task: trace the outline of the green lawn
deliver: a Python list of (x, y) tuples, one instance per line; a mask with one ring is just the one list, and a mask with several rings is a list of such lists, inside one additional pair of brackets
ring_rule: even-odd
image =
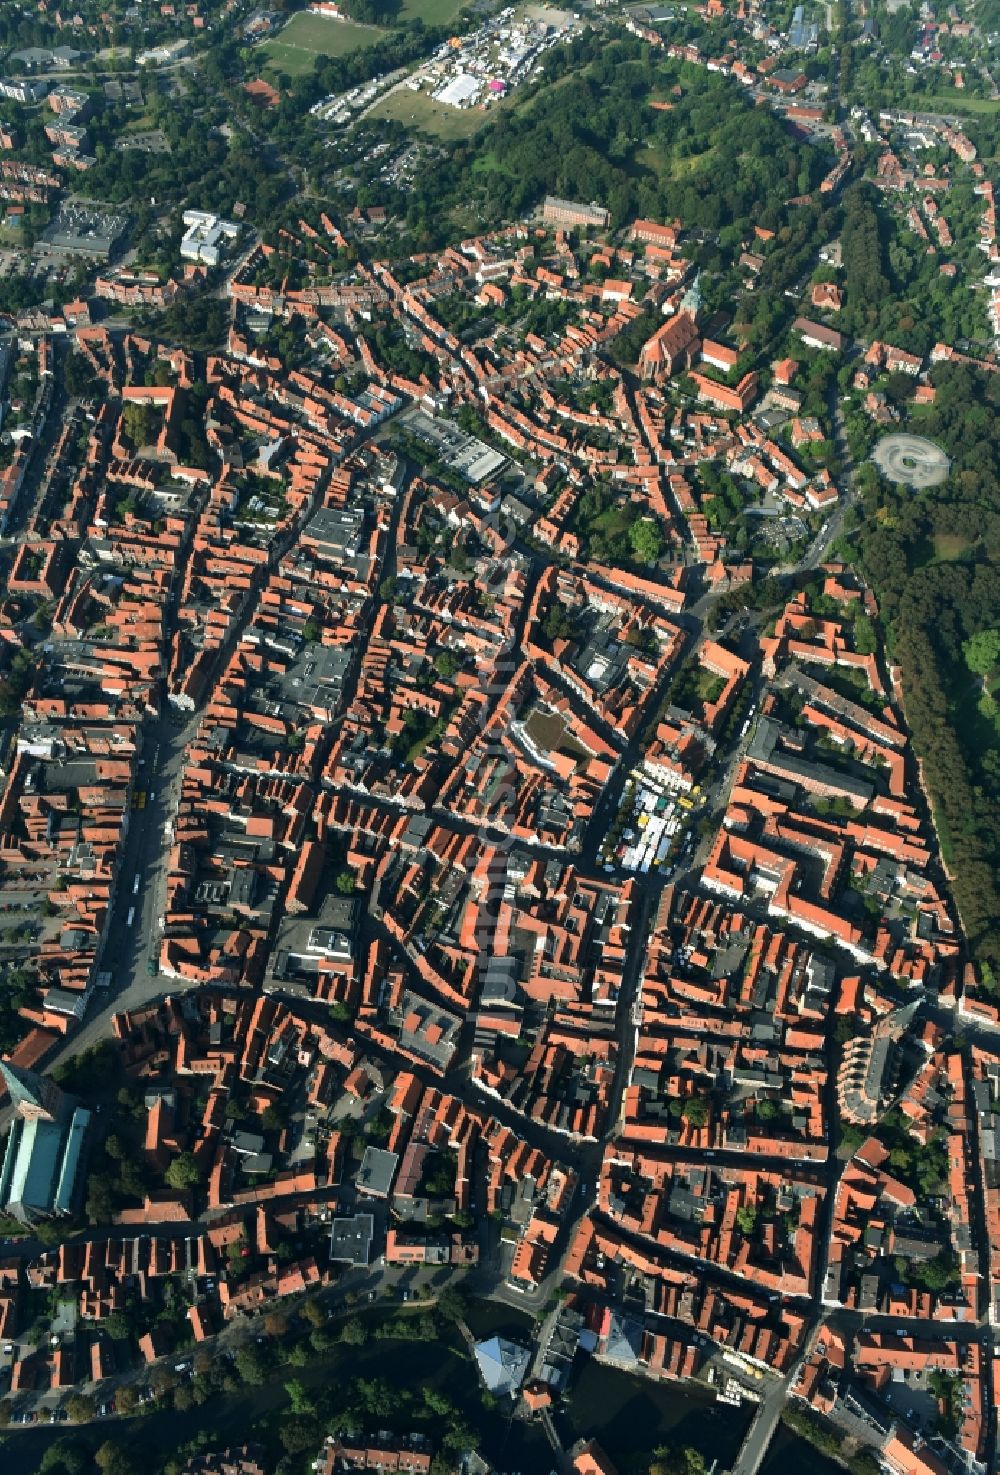
[(306, 12), (299, 12), (290, 19), (277, 38), (265, 43), (262, 49), (267, 57), (267, 68), (272, 72), (283, 71), (292, 76), (310, 72), (318, 55), (337, 57), (374, 44), (388, 33), (379, 27), (335, 20)]
[(490, 115), (478, 109), (462, 110), (437, 102), (426, 92), (416, 92), (404, 87), (383, 98), (372, 110), (372, 116), (396, 120), (417, 130), (445, 140), (463, 139), (470, 136), (482, 127)]
[(317, 55), (297, 47), (287, 46), (273, 40), (265, 44), (263, 49), (265, 56), (264, 72), (271, 74), (272, 80), (279, 72), (293, 77), (311, 72)]
[(933, 94), (909, 97), (899, 106), (906, 111), (939, 113), (964, 112), (990, 115), (1000, 112), (1000, 99), (985, 99), (967, 95), (963, 90), (949, 89)]
[(962, 557), (972, 545), (972, 540), (962, 534), (946, 533), (935, 533), (933, 540), (933, 548), (934, 560), (940, 562), (954, 561)]
[(922, 568), (937, 563), (956, 561), (965, 557), (975, 541), (964, 534), (941, 532), (920, 538), (914, 546), (913, 559), (913, 566)]
[[(293, 15), (277, 37), (265, 43), (262, 49), (267, 57), (267, 68), (272, 74), (282, 70), (292, 76), (310, 72), (317, 56), (339, 57), (374, 44), (390, 33), (385, 28), (338, 20), (304, 11)], [(402, 0), (401, 17), (422, 18), (427, 26), (446, 25), (457, 16), (461, 7), (461, 0)], [(464, 136), (459, 133), (448, 134), (440, 128), (442, 136)]]
[(687, 156), (673, 155), (670, 151), (656, 145), (647, 143), (638, 148), (634, 156), (634, 162), (639, 168), (652, 170), (661, 181), (677, 180), (702, 171), (712, 164), (715, 150), (711, 148), (700, 154), (692, 154)]
[(401, 13), (403, 17), (421, 18), (428, 27), (446, 25), (457, 16), (461, 8), (461, 0), (402, 0)]
[(123, 131), (126, 134), (136, 132), (144, 132), (151, 131), (158, 126), (151, 114), (147, 113), (143, 113), (140, 117), (131, 119), (127, 122)]
[(695, 682), (695, 686), (697, 694), (705, 704), (713, 704), (721, 694), (725, 687), (726, 683), (724, 679), (703, 666), (699, 666)]

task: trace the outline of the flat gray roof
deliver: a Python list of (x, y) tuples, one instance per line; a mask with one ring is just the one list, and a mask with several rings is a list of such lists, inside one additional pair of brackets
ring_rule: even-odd
[(371, 1243), (374, 1235), (374, 1217), (370, 1214), (356, 1214), (349, 1218), (335, 1218), (332, 1225), (330, 1241), (330, 1260), (345, 1262), (358, 1266), (370, 1264)]
[(356, 1180), (357, 1191), (378, 1197), (387, 1198), (391, 1190), (399, 1160), (398, 1154), (370, 1146), (366, 1148)]

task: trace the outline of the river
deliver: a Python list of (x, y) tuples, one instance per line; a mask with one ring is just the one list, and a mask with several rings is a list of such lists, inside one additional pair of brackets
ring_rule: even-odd
[(824, 1456), (812, 1445), (782, 1424), (778, 1427), (758, 1475), (800, 1475), (845, 1475), (845, 1466)]
[(40, 1426), (9, 1431), (0, 1459), (3, 1475), (36, 1475), (43, 1452), (56, 1439), (70, 1435), (83, 1438), (92, 1448), (111, 1437), (166, 1456), (204, 1430), (211, 1433), (213, 1448), (238, 1443), (253, 1437), (252, 1425), (289, 1405), (284, 1383), (293, 1379), (309, 1387), (321, 1387), (334, 1380), (379, 1377), (400, 1387), (429, 1387), (446, 1394), (482, 1433), (482, 1449), (501, 1473), (548, 1471), (551, 1464), (549, 1447), (539, 1427), (508, 1420), (501, 1412), (484, 1409), (480, 1401), (478, 1375), (468, 1356), (443, 1342), (372, 1341), (362, 1347), (339, 1347), (304, 1367), (280, 1368), (263, 1387), (246, 1387), (236, 1393), (216, 1395), (203, 1404), (184, 1411), (162, 1410), (127, 1420), (102, 1421), (78, 1430), (69, 1426)]
[(741, 1410), (717, 1403), (712, 1390), (687, 1383), (659, 1382), (589, 1361), (577, 1372), (567, 1407), (555, 1420), (565, 1445), (578, 1438), (595, 1437), (623, 1469), (639, 1456), (650, 1456), (659, 1444), (690, 1446), (702, 1453), (709, 1468), (716, 1459), (720, 1470), (728, 1469), (736, 1456), (752, 1420), (753, 1406), (746, 1403)]
[[(110, 1437), (158, 1451), (174, 1451), (205, 1429), (216, 1448), (252, 1437), (252, 1426), (289, 1405), (284, 1383), (293, 1378), (312, 1388), (335, 1380), (377, 1376), (400, 1387), (428, 1386), (444, 1392), (482, 1433), (481, 1450), (501, 1475), (547, 1475), (554, 1464), (551, 1451), (539, 1426), (508, 1419), (501, 1411), (482, 1408), (476, 1369), (463, 1351), (443, 1342), (370, 1341), (364, 1347), (338, 1347), (306, 1366), (278, 1370), (265, 1386), (217, 1396), (188, 1410), (155, 1412), (125, 1421), (104, 1421), (76, 1431), (64, 1425), (10, 1431), (3, 1448), (2, 1475), (36, 1475), (44, 1449), (57, 1439), (73, 1433), (93, 1447)], [(567, 1448), (578, 1438), (596, 1437), (622, 1469), (640, 1468), (660, 1443), (692, 1446), (721, 1471), (730, 1468), (752, 1419), (752, 1405), (737, 1410), (717, 1403), (711, 1390), (689, 1384), (659, 1383), (582, 1358), (578, 1363), (569, 1401), (556, 1415), (557, 1428)], [(789, 1468), (810, 1470), (810, 1475), (843, 1475), (842, 1470), (779, 1431), (761, 1474), (774, 1475)], [(468, 1316), (476, 1336), (503, 1335), (526, 1342), (530, 1319), (506, 1307), (477, 1303)]]

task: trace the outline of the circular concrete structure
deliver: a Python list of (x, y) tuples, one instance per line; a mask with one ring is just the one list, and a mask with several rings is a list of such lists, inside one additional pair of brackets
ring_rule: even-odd
[(949, 459), (939, 447), (929, 440), (907, 434), (889, 434), (880, 440), (873, 453), (873, 460), (883, 475), (892, 482), (920, 489), (940, 484), (947, 478), (950, 468)]

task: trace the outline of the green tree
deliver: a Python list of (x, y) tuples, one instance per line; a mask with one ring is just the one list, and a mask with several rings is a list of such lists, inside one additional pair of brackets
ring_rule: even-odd
[(183, 1191), (200, 1182), (202, 1178), (202, 1172), (192, 1153), (188, 1152), (182, 1152), (170, 1163), (164, 1175), (166, 1183), (177, 1191)]
[(95, 395), (98, 391), (99, 385), (89, 364), (82, 354), (74, 351), (66, 361), (64, 369), (65, 384), (68, 393), (74, 397), (85, 398)]
[(456, 1287), (448, 1285), (440, 1292), (437, 1303), (438, 1314), (445, 1320), (451, 1322), (457, 1322), (465, 1318), (467, 1307), (465, 1298)]
[(315, 1400), (300, 1380), (294, 1379), (284, 1385), (287, 1392), (292, 1410), (296, 1415), (307, 1414), (315, 1413)]
[(162, 1362), (153, 1366), (149, 1373), (150, 1381), (157, 1398), (161, 1398), (174, 1390), (177, 1386), (178, 1378), (172, 1367)]
[(90, 1461), (84, 1445), (76, 1438), (69, 1437), (59, 1439), (45, 1450), (39, 1465), (40, 1475), (80, 1475), (90, 1467)]
[(933, 1260), (914, 1267), (909, 1278), (916, 1280), (928, 1290), (938, 1294), (952, 1286), (958, 1284), (960, 1278), (957, 1260), (950, 1251), (941, 1251)]
[(966, 663), (971, 671), (977, 674), (987, 676), (1000, 662), (1000, 629), (989, 629), (975, 634), (963, 642), (962, 648)]
[(319, 1423), (314, 1416), (295, 1415), (282, 1421), (279, 1428), (279, 1439), (290, 1455), (315, 1448), (321, 1436)]
[(689, 1097), (684, 1102), (682, 1110), (683, 1117), (694, 1126), (701, 1127), (707, 1122), (709, 1113), (708, 1105), (704, 1099), (699, 1097)]
[(742, 1234), (748, 1238), (752, 1236), (756, 1227), (757, 1215), (755, 1209), (747, 1204), (736, 1210), (736, 1222)]
[(136, 1475), (138, 1468), (136, 1461), (128, 1448), (116, 1441), (108, 1440), (103, 1443), (94, 1454), (94, 1462), (105, 1475)]
[(130, 402), (125, 405), (122, 415), (124, 431), (135, 450), (139, 449), (156, 440), (159, 431), (160, 417), (155, 408), (150, 404), (142, 402)]
[(126, 1340), (131, 1334), (131, 1321), (124, 1311), (114, 1311), (105, 1319), (104, 1326), (106, 1332), (113, 1340)]
[(640, 519), (632, 524), (629, 530), (629, 540), (633, 554), (637, 562), (649, 565), (654, 564), (661, 557), (663, 549), (663, 538), (661, 529), (657, 523), (644, 519)]
[(269, 1368), (269, 1361), (259, 1346), (252, 1344), (247, 1344), (239, 1349), (235, 1356), (235, 1366), (244, 1382), (252, 1386), (260, 1386), (266, 1381)]
[(263, 1329), (269, 1337), (280, 1339), (288, 1334), (291, 1324), (289, 1315), (284, 1310), (274, 1309), (266, 1314), (263, 1320)]
[(124, 1384), (118, 1388), (116, 1395), (116, 1405), (118, 1413), (127, 1414), (133, 1413), (139, 1405), (138, 1392), (134, 1385)]
[(108, 1175), (100, 1172), (93, 1172), (88, 1179), (85, 1209), (88, 1218), (92, 1224), (106, 1223), (113, 1218), (116, 1207), (115, 1193), (112, 1182)]
[(282, 1104), (272, 1104), (265, 1108), (261, 1116), (261, 1122), (266, 1131), (280, 1130), (285, 1124), (287, 1117), (287, 1112)]
[(667, 1446), (660, 1446), (654, 1452), (653, 1460), (649, 1467), (649, 1475), (705, 1475), (706, 1468), (703, 1456), (693, 1448), (687, 1447), (672, 1449)]
[(574, 634), (574, 623), (565, 606), (556, 599), (550, 606), (542, 623), (542, 629), (545, 636), (550, 643), (558, 639), (572, 639)]
[(323, 1326), (325, 1319), (324, 1313), (320, 1305), (314, 1300), (307, 1300), (301, 1308), (301, 1313), (304, 1319), (313, 1327), (319, 1327)]
[(104, 1041), (62, 1063), (53, 1070), (53, 1078), (67, 1091), (83, 1093), (105, 1089), (121, 1073), (121, 1065), (117, 1048), (111, 1041)]
[(96, 1409), (94, 1400), (87, 1395), (80, 1393), (75, 1393), (67, 1401), (66, 1408), (73, 1423), (82, 1423), (89, 1422), (94, 1416)]
[(460, 1418), (456, 1417), (451, 1422), (442, 1440), (443, 1448), (457, 1455), (466, 1454), (475, 1449), (479, 1441), (479, 1436), (476, 1430), (463, 1422)]

